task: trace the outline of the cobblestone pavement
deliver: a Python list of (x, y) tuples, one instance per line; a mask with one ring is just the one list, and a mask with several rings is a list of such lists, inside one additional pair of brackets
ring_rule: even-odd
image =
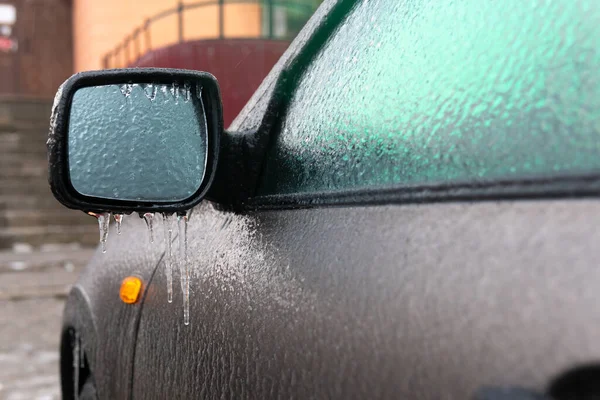
[(74, 247), (60, 247), (43, 251), (27, 249), (23, 252), (8, 251), (0, 252), (0, 400), (49, 400), (60, 399), (58, 364), (58, 348), (64, 300), (70, 286), (75, 282), (80, 271), (92, 254), (93, 250)]

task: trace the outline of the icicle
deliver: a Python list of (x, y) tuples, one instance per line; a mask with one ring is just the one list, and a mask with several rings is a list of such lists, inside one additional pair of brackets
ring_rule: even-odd
[(149, 237), (150, 243), (154, 243), (153, 221), (154, 215), (153, 213), (152, 213), (144, 213), (143, 216), (149, 231)]
[(157, 86), (151, 83), (144, 86), (143, 89), (146, 96), (150, 101), (154, 101), (156, 97), (157, 93)]
[(172, 221), (172, 214), (163, 213), (164, 227), (164, 233), (166, 249), (166, 257), (165, 262), (167, 281), (167, 286), (168, 302), (172, 304), (173, 298), (172, 271), (172, 234), (173, 230)]
[(106, 244), (108, 235), (111, 213), (104, 213), (102, 214), (97, 214), (98, 224), (99, 222), (100, 239), (101, 247), (103, 253), (106, 253)]
[(198, 85), (196, 85), (196, 95), (198, 99), (201, 99), (202, 95), (202, 86)]
[(77, 331), (75, 332), (72, 357), (73, 355), (73, 396), (75, 400), (79, 399), (79, 380), (80, 358), (80, 340), (79, 335)]
[(133, 89), (133, 84), (129, 83), (128, 83), (120, 86), (121, 93), (126, 97), (126, 98), (130, 96)]
[(179, 256), (180, 278), (183, 295), (184, 324), (189, 326), (189, 299), (190, 295), (189, 284), (190, 279), (189, 275), (189, 266), (187, 256), (187, 251), (188, 243), (187, 238), (188, 218), (187, 214), (178, 215), (179, 245)]
[(170, 90), (171, 96), (175, 99), (175, 103), (178, 104), (179, 92), (179, 87), (178, 83), (173, 82), (169, 90)]
[(114, 214), (114, 219), (116, 223), (117, 230), (117, 234), (120, 235), (121, 233), (121, 226), (124, 215), (122, 214)]
[(185, 97), (185, 101), (186, 103), (190, 101), (191, 93), (191, 86), (189, 82), (185, 82), (184, 85)]

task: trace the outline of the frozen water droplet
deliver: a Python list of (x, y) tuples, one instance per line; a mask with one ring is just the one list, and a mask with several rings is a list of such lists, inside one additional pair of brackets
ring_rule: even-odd
[(98, 224), (99, 224), (100, 240), (102, 251), (104, 253), (106, 253), (106, 244), (108, 235), (111, 213), (103, 213), (101, 214), (97, 214)]
[(200, 85), (196, 85), (196, 95), (198, 99), (201, 99), (202, 95), (202, 87)]
[(166, 249), (165, 268), (167, 280), (167, 288), (168, 302), (172, 304), (173, 298), (172, 271), (172, 241), (173, 223), (172, 214), (163, 213), (164, 227), (164, 233)]
[(185, 82), (184, 84), (185, 100), (186, 103), (189, 102), (191, 95), (191, 86), (189, 82)]
[(173, 83), (172, 86), (172, 93), (175, 99), (175, 104), (178, 104), (180, 95), (180, 88), (178, 83)]
[(150, 101), (154, 101), (156, 97), (157, 91), (157, 86), (151, 83), (146, 85), (145, 85), (143, 89), (146, 96)]
[(149, 237), (150, 243), (154, 243), (153, 221), (154, 215), (153, 213), (152, 213), (144, 213), (143, 216), (149, 231)]
[(73, 360), (73, 381), (74, 399), (78, 400), (79, 396), (79, 380), (80, 358), (80, 340), (79, 335), (76, 330), (74, 335), (73, 350), (73, 354), (72, 352)]
[(117, 234), (120, 235), (121, 233), (121, 226), (124, 215), (122, 214), (114, 214), (114, 218), (116, 223), (117, 230)]
[(189, 288), (190, 274), (187, 253), (188, 242), (187, 238), (188, 218), (187, 214), (178, 215), (179, 245), (179, 256), (180, 278), (183, 296), (184, 325), (189, 325), (189, 302), (190, 292)]
[(131, 83), (127, 83), (120, 86), (121, 93), (126, 97), (126, 98), (130, 96), (133, 88), (133, 86)]

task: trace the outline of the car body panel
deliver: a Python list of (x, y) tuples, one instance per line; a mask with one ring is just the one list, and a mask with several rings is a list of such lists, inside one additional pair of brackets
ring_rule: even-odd
[[(71, 292), (66, 304), (63, 325), (63, 334), (70, 329), (75, 329), (79, 332), (81, 343), (95, 378), (99, 398), (128, 399), (131, 381), (132, 365), (134, 357), (136, 336), (143, 299), (134, 304), (124, 304), (119, 297), (119, 289), (123, 278), (132, 275), (138, 276), (144, 284), (144, 296), (148, 293), (148, 284), (162, 256), (163, 251), (161, 226), (157, 227), (155, 243), (150, 243), (146, 223), (135, 214), (124, 217), (121, 234), (117, 235), (115, 227), (111, 226), (106, 254), (98, 249), (90, 262), (83, 271)], [(63, 376), (73, 368), (64, 360), (70, 360), (70, 343), (63, 343), (61, 358)], [(72, 389), (63, 380), (63, 397), (65, 388)]]
[[(350, 0), (325, 1), (232, 124), (225, 140), (211, 199), (220, 200), (219, 192), (235, 197), (242, 185), (250, 198), (240, 204), (202, 202), (190, 217), (188, 263), (192, 269), (191, 324), (185, 327), (176, 263), (174, 303), (167, 303), (162, 226), (156, 228), (155, 243), (150, 245), (145, 224), (135, 216), (127, 217), (120, 237), (111, 229), (107, 254), (97, 253), (81, 277), (67, 305), (65, 327), (72, 321), (86, 326), (91, 360), (100, 398), (380, 398), (467, 399), (483, 385), (517, 385), (543, 391), (554, 377), (576, 366), (600, 360), (600, 346), (595, 333), (600, 317), (596, 295), (600, 283), (598, 233), (600, 179), (597, 175), (497, 182), (468, 182), (447, 186), (395, 187), (303, 195), (253, 197), (266, 150), (285, 112), (285, 101), (315, 50), (322, 44), (354, 2)], [(117, 296), (122, 277), (137, 273), (145, 283), (144, 297), (137, 305), (124, 305)], [(231, 144), (244, 144), (254, 156), (251, 176), (239, 172), (244, 162), (235, 160)]]
[(544, 201), (461, 202), (418, 205), (397, 205), (266, 211), (243, 213), (220, 211), (206, 203), (197, 207), (190, 221), (189, 261), (192, 271), (191, 325), (183, 326), (180, 290), (176, 292), (173, 304), (167, 304), (163, 268), (155, 274), (142, 314), (134, 365), (133, 398), (374, 398), (467, 399), (482, 385), (518, 385), (543, 390), (553, 377), (576, 365), (600, 359), (600, 347), (596, 333), (600, 318), (596, 291), (600, 285), (599, 246), (600, 203), (594, 200), (554, 200)]

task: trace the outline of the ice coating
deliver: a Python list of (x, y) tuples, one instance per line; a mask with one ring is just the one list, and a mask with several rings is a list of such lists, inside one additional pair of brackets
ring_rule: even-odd
[(111, 213), (103, 213), (101, 214), (97, 214), (97, 217), (99, 226), (100, 240), (102, 252), (105, 253), (106, 251), (106, 245), (108, 236)]
[[(181, 213), (177, 215), (177, 226), (179, 235), (178, 257), (174, 257), (173, 252), (173, 244), (174, 214), (163, 213), (162, 216), (164, 232), (165, 250), (165, 255), (164, 259), (167, 284), (167, 295), (169, 304), (173, 302), (173, 263), (177, 262), (179, 269), (183, 301), (184, 324), (189, 326), (190, 316), (190, 268), (187, 251), (188, 245), (188, 215), (186, 211), (185, 215)], [(111, 213), (97, 213), (89, 212), (88, 214), (98, 219), (102, 252), (105, 253), (110, 221), (111, 217)], [(154, 242), (154, 213), (145, 213), (139, 216), (144, 219), (148, 230), (150, 244)], [(117, 234), (121, 234), (121, 224), (125, 215), (116, 213), (114, 217), (117, 227)]]
[[(164, 262), (167, 298), (168, 303), (173, 303), (173, 263), (177, 263), (182, 295), (183, 322), (186, 326), (190, 324), (192, 303), (191, 288), (193, 282), (214, 281), (209, 286), (214, 288), (214, 282), (218, 283), (220, 290), (227, 292), (236, 292), (240, 290), (256, 290), (265, 291), (283, 307), (294, 301), (290, 296), (307, 296), (301, 293), (300, 285), (287, 275), (281, 276), (282, 270), (274, 270), (275, 250), (262, 243), (261, 238), (256, 236), (255, 221), (250, 217), (216, 210), (210, 202), (195, 208), (193, 224), (190, 220), (191, 212), (177, 214), (177, 238), (173, 234), (175, 214), (162, 214), (162, 221), (165, 245)], [(140, 215), (144, 220), (153, 240), (155, 213), (146, 213)], [(110, 221), (110, 213), (100, 214), (88, 213), (103, 221)], [(203, 261), (199, 264), (189, 263), (190, 247), (195, 258)], [(178, 250), (173, 254), (173, 239), (177, 239)], [(121, 214), (115, 214), (115, 220), (122, 218)]]
[(156, 97), (157, 93), (157, 86), (151, 83), (149, 84), (142, 84), (142, 87), (146, 96), (150, 101), (154, 101)]
[(133, 89), (133, 85), (130, 83), (126, 84), (124, 84), (120, 86), (121, 93), (126, 97), (128, 97), (130, 96)]
[(179, 245), (179, 261), (180, 279), (182, 290), (183, 303), (184, 321), (184, 325), (189, 325), (189, 308), (190, 286), (190, 269), (187, 254), (187, 250), (188, 242), (187, 238), (188, 220), (188, 214), (178, 215)]
[(177, 104), (179, 103), (179, 94), (180, 96), (179, 86), (175, 81), (172, 85), (171, 89), (171, 93), (174, 97), (176, 105)]
[(173, 276), (172, 265), (173, 260), (172, 253), (172, 243), (173, 223), (173, 219), (172, 214), (168, 214), (164, 213), (163, 216), (163, 220), (165, 243), (166, 250), (165, 261), (165, 272), (167, 279), (167, 288), (168, 302), (172, 304), (173, 298), (173, 291), (172, 274)]
[[(294, 279), (286, 268), (280, 268), (287, 263), (287, 255), (278, 253), (277, 249), (264, 242), (261, 236), (257, 235), (256, 227), (257, 221), (250, 216), (217, 210), (210, 202), (204, 202), (195, 208), (188, 229), (188, 255), (190, 259), (190, 278), (194, 285), (200, 285), (210, 288), (204, 290), (218, 290), (224, 292), (238, 293), (241, 299), (249, 292), (256, 291), (267, 294), (279, 306), (285, 307), (298, 302), (301, 297), (303, 302), (310, 301), (312, 294), (303, 292), (301, 282)], [(191, 297), (191, 306), (196, 302), (202, 301), (203, 295), (195, 295)], [(204, 297), (211, 296), (211, 292), (204, 292)]]
[[(207, 159), (208, 133), (204, 108), (201, 99), (187, 96), (185, 84), (129, 84), (86, 87), (77, 90), (73, 96), (67, 141), (68, 145), (69, 175), (74, 189), (81, 194), (98, 198), (134, 201), (169, 202), (181, 201), (190, 197), (198, 190), (204, 177)], [(181, 101), (189, 97), (192, 101)]]
[(114, 214), (114, 218), (116, 223), (117, 233), (119, 236), (121, 233), (121, 227), (124, 216), (123, 214)]
[[(184, 87), (184, 94), (185, 102), (189, 102), (191, 99), (191, 85), (189, 82), (185, 82)], [(199, 96), (198, 99), (201, 99)]]
[(378, 186), (453, 183), (515, 178), (597, 173), (600, 169), (598, 153), (600, 94), (600, 81), (597, 77), (600, 63), (600, 10), (597, 0), (559, 0), (534, 2), (465, 0), (459, 1), (420, 1), (370, 0), (357, 1), (353, 10), (318, 52), (301, 77), (266, 161), (260, 194), (304, 193), (367, 188)]
[(145, 213), (144, 215), (143, 213), (143, 218), (146, 223), (148, 230), (150, 243), (154, 243), (154, 236), (153, 225), (154, 213)]
[(56, 143), (55, 132), (56, 128), (56, 124), (58, 117), (58, 106), (63, 92), (64, 82), (57, 90), (53, 102), (51, 113), (49, 128), (48, 138), (46, 143), (48, 152), (51, 153), (53, 152), (53, 148)]

